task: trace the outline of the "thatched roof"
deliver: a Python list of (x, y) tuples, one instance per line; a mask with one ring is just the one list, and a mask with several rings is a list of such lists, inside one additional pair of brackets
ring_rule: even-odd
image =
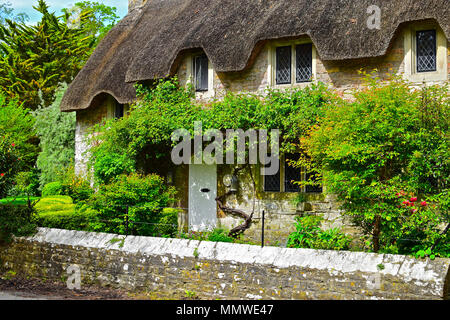
[[(121, 103), (129, 103), (135, 99), (134, 82), (164, 77), (175, 72), (177, 59), (185, 50), (203, 48), (217, 72), (233, 72), (240, 71), (248, 67), (253, 52), (256, 46), (266, 40), (308, 35), (314, 43), (322, 60), (341, 60), (381, 56), (385, 54), (397, 28), (401, 23), (415, 20), (436, 19), (450, 40), (450, 17), (449, 0), (149, 0), (143, 7), (132, 10), (101, 42), (85, 66), (70, 86), (63, 99), (61, 108), (64, 112), (89, 108), (101, 93), (110, 93)], [(367, 28), (367, 7), (376, 4), (382, 9), (381, 30)]]

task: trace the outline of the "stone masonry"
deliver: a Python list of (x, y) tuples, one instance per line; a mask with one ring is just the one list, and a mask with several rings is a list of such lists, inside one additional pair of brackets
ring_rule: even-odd
[(183, 240), (129, 236), (125, 238), (113, 234), (93, 233), (41, 228), (34, 237), (15, 239), (13, 243), (0, 249), (0, 267), (2, 272), (13, 271), (20, 275), (65, 281), (68, 277), (66, 270), (71, 264), (80, 267), (82, 284), (94, 283), (139, 292), (151, 293), (160, 298), (183, 298), (188, 291), (203, 299), (391, 299), (449, 299), (450, 259), (420, 260), (404, 256), (355, 252), (281, 248)]

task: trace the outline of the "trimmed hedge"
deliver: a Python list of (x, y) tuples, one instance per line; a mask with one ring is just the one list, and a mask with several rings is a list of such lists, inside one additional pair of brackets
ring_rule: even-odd
[(81, 231), (89, 231), (90, 216), (85, 214), (70, 212), (57, 212), (53, 213), (50, 212), (38, 214), (37, 221), (38, 226), (41, 227), (61, 229)]
[(73, 202), (72, 197), (67, 196), (56, 195), (58, 196), (51, 196), (43, 198), (36, 204), (36, 209), (38, 214), (44, 214), (48, 213), (52, 214), (61, 213), (69, 213), (74, 214), (76, 206)]
[(77, 212), (76, 207), (71, 197), (57, 195), (43, 198), (36, 204), (37, 216), (37, 223), (39, 227), (55, 228), (60, 229), (83, 231), (88, 231), (89, 227), (90, 216), (86, 214)]

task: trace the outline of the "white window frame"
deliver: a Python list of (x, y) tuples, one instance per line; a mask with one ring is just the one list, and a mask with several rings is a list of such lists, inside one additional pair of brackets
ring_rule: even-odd
[[(298, 39), (300, 40), (286, 41), (277, 41), (272, 43), (269, 47), (268, 64), (269, 86), (272, 87), (277, 88), (300, 87), (307, 86), (316, 81), (317, 67), (317, 51), (313, 42), (309, 39)], [(296, 78), (296, 46), (303, 44), (309, 44), (312, 43), (312, 78), (310, 82), (305, 82), (297, 83)], [(291, 46), (291, 84), (276, 84), (276, 48), (284, 46)]]
[[(412, 82), (446, 81), (448, 79), (447, 62), (447, 40), (445, 35), (441, 28), (436, 23), (430, 22), (424, 23), (416, 23), (407, 28), (405, 33), (404, 40), (405, 57), (404, 60), (405, 67), (404, 78)], [(436, 71), (424, 72), (417, 72), (416, 57), (416, 33), (419, 31), (425, 31), (428, 30), (436, 30)]]

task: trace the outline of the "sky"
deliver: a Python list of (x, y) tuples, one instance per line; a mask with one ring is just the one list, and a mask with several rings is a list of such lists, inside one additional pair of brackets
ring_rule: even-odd
[[(30, 17), (29, 23), (33, 23), (40, 20), (40, 15), (37, 11), (33, 9), (33, 6), (36, 6), (38, 2), (37, 0), (6, 0), (7, 2), (11, 3), (15, 13), (25, 13)], [(90, 0), (93, 2), (100, 2), (106, 5), (117, 8), (117, 14), (122, 18), (127, 14), (128, 8), (128, 0)], [(60, 13), (61, 8), (67, 8), (73, 6), (74, 3), (79, 2), (79, 0), (46, 0), (47, 5), (50, 7), (49, 11)], [(6, 2), (3, 0), (0, 0), (0, 3)]]

